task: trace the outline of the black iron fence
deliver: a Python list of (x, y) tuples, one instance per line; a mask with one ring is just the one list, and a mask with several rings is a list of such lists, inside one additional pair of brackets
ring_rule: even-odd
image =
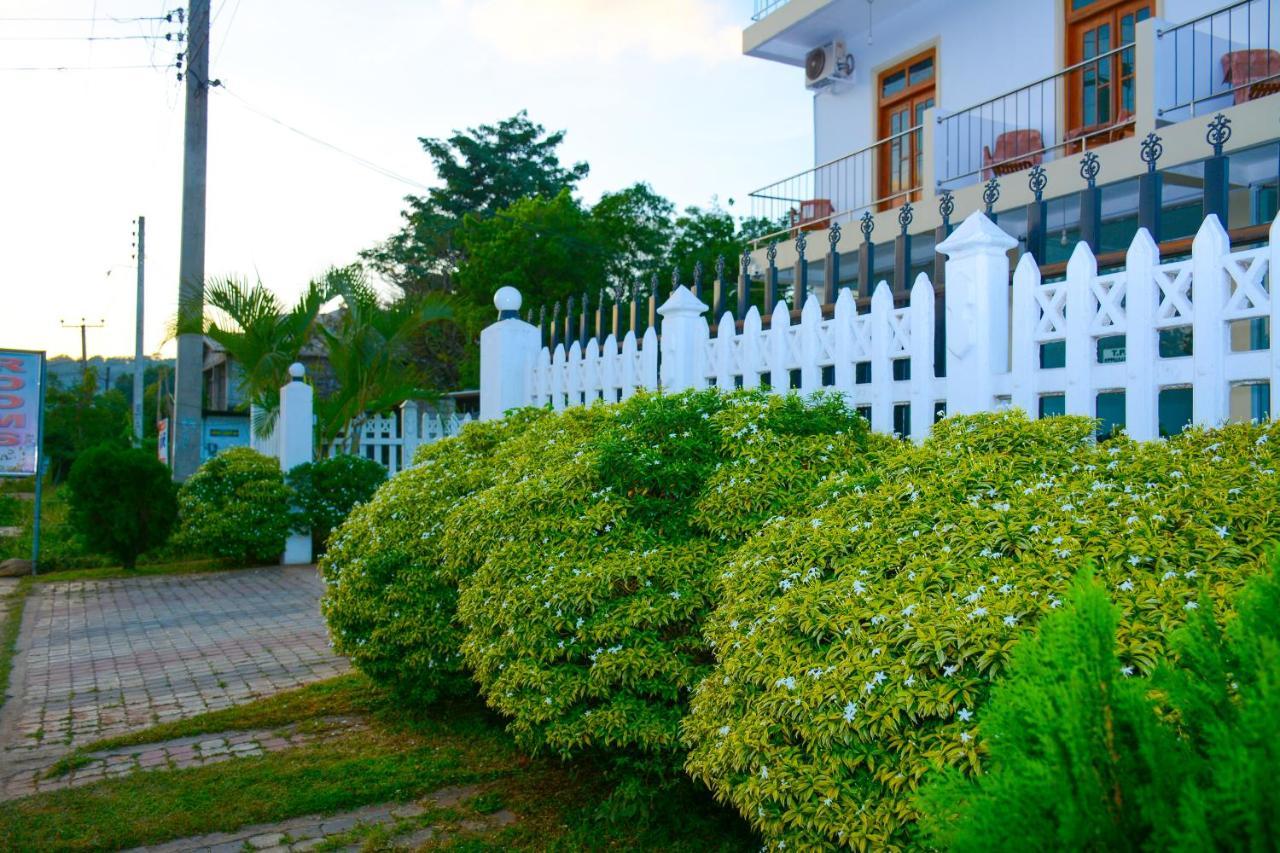
[[(1136, 177), (1105, 185), (1107, 163), (1095, 150), (1082, 152), (1074, 185), (1047, 201), (1048, 180), (1042, 165), (1032, 166), (1024, 175), (991, 177), (984, 186), (981, 209), (1021, 243), (1021, 251), (1032, 254), (1047, 279), (1065, 272), (1065, 259), (1078, 241), (1088, 244), (1102, 265), (1123, 262), (1123, 252), (1139, 226), (1147, 229), (1165, 253), (1189, 252), (1190, 238), (1208, 214), (1216, 215), (1238, 245), (1265, 240), (1267, 228), (1280, 207), (1280, 141), (1226, 155), (1224, 147), (1231, 137), (1230, 121), (1220, 113), (1205, 124), (1205, 158), (1162, 169), (1163, 143), (1156, 133), (1147, 134), (1139, 149), (1146, 170)], [(607, 289), (527, 313), (526, 319), (540, 328), (544, 346), (602, 344), (610, 334), (620, 341), (630, 331), (640, 338), (649, 330), (660, 331), (659, 308), (674, 288), (683, 284), (710, 307), (713, 325), (728, 311), (739, 324), (752, 306), (760, 309), (765, 324), (780, 301), (797, 313), (809, 295), (816, 296), (829, 314), (840, 288), (852, 288), (860, 303), (870, 298), (871, 282), (888, 281), (896, 301), (904, 303), (916, 274), (927, 272), (940, 298), (945, 289), (945, 259), (933, 249), (968, 212), (957, 212), (951, 191), (945, 190), (936, 198), (941, 224), (931, 232), (912, 230), (916, 205), (907, 200), (898, 206), (896, 233), (877, 235), (870, 209), (848, 230), (835, 221), (820, 244), (804, 229), (770, 240), (762, 259), (754, 260), (749, 246), (737, 260), (739, 274), (732, 277), (722, 256), (710, 271), (699, 264), (674, 272), (668, 289), (662, 288), (656, 275), (629, 288), (630, 298), (614, 300)], [(1026, 206), (1000, 207), (1001, 181), (1026, 180), (1034, 199)], [(1249, 193), (1251, 202), (1249, 221), (1232, 222), (1232, 193)], [(777, 246), (786, 239), (794, 243), (796, 262), (779, 268)], [(1232, 187), (1232, 163), (1251, 176), (1248, 185)], [(1166, 191), (1165, 175), (1177, 175)]]

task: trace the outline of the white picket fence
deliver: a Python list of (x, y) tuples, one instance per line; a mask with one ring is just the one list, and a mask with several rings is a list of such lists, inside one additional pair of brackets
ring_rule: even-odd
[[(412, 464), (414, 454), (419, 446), (457, 435), (465, 425), (473, 420), (472, 414), (443, 414), (425, 409), (415, 401), (407, 401), (400, 406), (398, 414), (371, 415), (361, 426), (357, 454), (380, 463), (387, 468), (389, 475), (394, 475)], [(340, 434), (335, 442), (322, 448), (322, 453), (331, 458), (345, 452), (344, 436)]]
[[(749, 309), (738, 330), (731, 314), (723, 315), (713, 337), (702, 303), (685, 287), (678, 288), (661, 308), (661, 337), (649, 328), (638, 342), (634, 334), (549, 349), (539, 343), (537, 330), (511, 315), (486, 329), (482, 342), (481, 417), (495, 417), (516, 405), (562, 407), (629, 397), (638, 388), (757, 387), (764, 381), (780, 393), (794, 386), (803, 394), (825, 387), (841, 392), (881, 432), (900, 431), (922, 440), (940, 412), (963, 413), (1018, 406), (1035, 418), (1047, 397), (1055, 402), (1048, 410), (1095, 417), (1100, 395), (1124, 392), (1123, 423), (1130, 436), (1144, 440), (1159, 436), (1159, 394), (1168, 389), (1191, 388), (1191, 422), (1208, 425), (1258, 416), (1280, 381), (1280, 349), (1268, 339), (1280, 325), (1280, 299), (1272, 299), (1271, 270), (1280, 269), (1280, 218), (1271, 226), (1267, 246), (1232, 252), (1228, 236), (1215, 216), (1206, 219), (1195, 238), (1190, 259), (1161, 263), (1158, 248), (1146, 230), (1140, 230), (1129, 248), (1124, 270), (1099, 274), (1093, 253), (1083, 242), (1075, 247), (1064, 280), (1045, 284), (1031, 255), (1024, 255), (1010, 279), (1008, 253), (1017, 243), (981, 213), (974, 213), (939, 248), (946, 261), (945, 315), (946, 377), (935, 371), (935, 289), (923, 273), (913, 284), (906, 307), (895, 307), (889, 287), (881, 281), (863, 314), (849, 290), (842, 290), (829, 317), (811, 295), (794, 323), (788, 305), (777, 304), (766, 329), (756, 308)], [(1160, 357), (1160, 333), (1181, 327), (1191, 330), (1192, 355)], [(1100, 364), (1098, 341), (1124, 335), (1124, 358)], [(1041, 348), (1062, 341), (1063, 366), (1041, 367)], [(1266, 385), (1267, 392), (1242, 395), (1236, 390)]]

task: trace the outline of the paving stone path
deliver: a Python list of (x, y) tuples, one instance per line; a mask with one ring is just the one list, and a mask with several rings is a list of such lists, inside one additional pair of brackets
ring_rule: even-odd
[(334, 815), (313, 815), (294, 818), (279, 823), (245, 826), (233, 832), (216, 833), (168, 842), (160, 845), (135, 849), (134, 853), (234, 853), (247, 850), (259, 850), (274, 853), (311, 850), (324, 845), (325, 849), (358, 850), (363, 849), (362, 832), (375, 827), (384, 827), (387, 838), (379, 843), (378, 849), (414, 849), (432, 840), (440, 841), (456, 834), (484, 833), (512, 824), (517, 820), (516, 815), (504, 809), (490, 814), (453, 822), (433, 822), (431, 813), (459, 805), (481, 792), (479, 786), (458, 786), (439, 790), (413, 803), (376, 805)]
[(75, 746), (103, 737), (242, 703), (347, 671), (347, 662), (333, 653), (317, 603), (323, 586), (314, 568), (270, 568), (244, 571), (34, 585), (27, 602), (7, 700), (0, 714), (0, 799), (30, 793), (31, 781)]
[(164, 741), (93, 752), (84, 756), (84, 763), (65, 773), (50, 777), (43, 766), (8, 780), (3, 799), (82, 785), (143, 770), (178, 769), (202, 766), (239, 758), (252, 757), (343, 736), (365, 726), (362, 721), (339, 717), (329, 717), (309, 722), (305, 733), (294, 726), (272, 729), (205, 734)]

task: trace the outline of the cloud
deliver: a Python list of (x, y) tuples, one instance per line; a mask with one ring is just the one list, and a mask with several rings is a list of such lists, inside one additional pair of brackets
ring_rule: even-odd
[(741, 48), (741, 23), (726, 17), (724, 7), (712, 0), (523, 0), (446, 0), (446, 6), (460, 15), (474, 36), (501, 51), (502, 57), (525, 63), (560, 63), (567, 60), (588, 59), (612, 63), (635, 59), (657, 63), (695, 58), (712, 65), (739, 56)]

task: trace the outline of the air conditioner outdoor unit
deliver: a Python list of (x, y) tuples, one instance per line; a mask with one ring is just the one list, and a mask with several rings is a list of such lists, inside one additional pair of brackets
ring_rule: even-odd
[(806, 87), (810, 89), (821, 89), (839, 80), (845, 80), (851, 78), (854, 68), (854, 57), (846, 51), (844, 42), (837, 40), (809, 51), (805, 60), (805, 73)]

